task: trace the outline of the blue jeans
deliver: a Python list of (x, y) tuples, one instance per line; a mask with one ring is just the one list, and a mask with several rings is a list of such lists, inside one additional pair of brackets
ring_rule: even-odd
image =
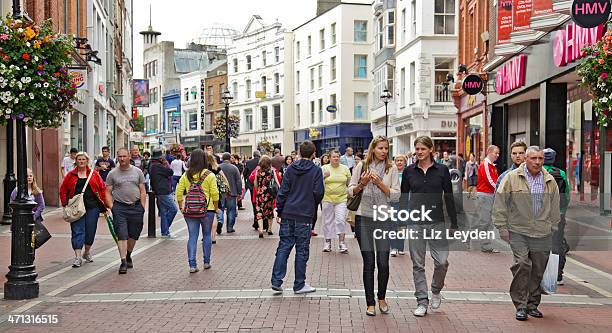
[(84, 244), (89, 246), (93, 245), (96, 233), (97, 227), (97, 223), (99, 218), (100, 212), (99, 208), (90, 208), (86, 209), (86, 213), (78, 220), (70, 224), (72, 237), (71, 238), (72, 248), (75, 250), (81, 250)]
[(178, 211), (178, 209), (173, 199), (173, 195), (169, 194), (170, 195), (156, 195), (157, 201), (157, 205), (160, 212), (160, 218), (161, 232), (162, 236), (167, 236), (170, 234), (169, 229)]
[(217, 215), (217, 219), (219, 224), (223, 224), (224, 214), (224, 210), (228, 209), (227, 210), (227, 220), (226, 227), (228, 232), (232, 230), (235, 224), (236, 219), (237, 215), (237, 197), (231, 197), (233, 196), (227, 197), (222, 195), (220, 199), (219, 210)]
[(172, 176), (172, 192), (175, 192), (176, 187), (181, 177), (182, 176)]
[(283, 283), (283, 279), (286, 275), (288, 259), (294, 244), (296, 248), (295, 263), (295, 279), (293, 289), (297, 291), (303, 288), (305, 284), (307, 262), (309, 258), (309, 252), (311, 225), (309, 222), (299, 222), (294, 220), (282, 219), (279, 232), (280, 239), (276, 254), (276, 258), (273, 267), (272, 277), (271, 281), (272, 285), (280, 287)]
[(202, 229), (203, 236), (202, 240), (203, 252), (203, 260), (205, 264), (210, 264), (212, 245), (212, 237), (211, 233), (214, 214), (213, 212), (208, 212), (204, 217), (196, 218), (184, 217), (188, 227), (189, 237), (187, 244), (188, 259), (190, 267), (197, 267), (196, 255), (197, 253), (197, 244), (200, 228)]

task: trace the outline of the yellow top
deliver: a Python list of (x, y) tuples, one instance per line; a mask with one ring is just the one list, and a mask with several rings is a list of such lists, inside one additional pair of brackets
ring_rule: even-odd
[[(208, 200), (208, 210), (213, 212), (215, 207), (214, 202), (219, 202), (219, 193), (218, 189), (215, 175), (210, 171), (207, 177), (206, 177), (201, 186)], [(190, 182), (187, 177), (187, 171), (181, 177), (177, 185), (176, 190), (176, 197), (179, 207), (183, 208), (183, 198), (190, 186)], [(199, 175), (194, 175), (194, 181), (199, 181), (199, 177), (206, 171), (204, 171)]]
[(324, 179), (325, 191), (323, 201), (330, 202), (336, 204), (348, 201), (347, 200), (347, 191), (348, 187), (347, 184), (351, 177), (350, 169), (346, 166), (341, 164), (337, 167), (332, 167), (331, 163), (323, 166), (322, 169), (324, 176), (326, 171), (330, 171), (330, 176)]

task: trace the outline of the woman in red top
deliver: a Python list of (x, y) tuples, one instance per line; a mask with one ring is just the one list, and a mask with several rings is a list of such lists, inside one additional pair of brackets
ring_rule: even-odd
[[(90, 250), (95, 238), (97, 228), (97, 224), (100, 213), (106, 210), (105, 204), (101, 198), (106, 198), (106, 189), (103, 181), (97, 170), (93, 170), (91, 178), (84, 192), (84, 201), (86, 212), (80, 219), (70, 224), (72, 234), (71, 241), (75, 256), (72, 267), (76, 268), (81, 266), (83, 260), (93, 263), (93, 259)], [(76, 167), (65, 176), (60, 188), (60, 197), (62, 206), (65, 207), (68, 203), (69, 199), (82, 192), (88, 177), (92, 169), (89, 168), (90, 159), (86, 152), (79, 152), (76, 156)], [(81, 258), (81, 252), (84, 245), (85, 249)]]

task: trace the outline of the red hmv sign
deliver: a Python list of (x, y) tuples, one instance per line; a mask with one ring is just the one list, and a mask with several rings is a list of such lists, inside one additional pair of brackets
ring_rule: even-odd
[(583, 28), (574, 23), (569, 23), (564, 29), (553, 32), (553, 52), (554, 62), (557, 67), (562, 67), (583, 57), (582, 50), (585, 46), (589, 46), (594, 44), (602, 38), (604, 33), (604, 27), (603, 25), (593, 28)]
[(496, 76), (496, 92), (501, 95), (508, 93), (518, 88), (525, 86), (526, 78), (526, 67), (527, 55), (521, 54), (503, 64), (498, 70)]

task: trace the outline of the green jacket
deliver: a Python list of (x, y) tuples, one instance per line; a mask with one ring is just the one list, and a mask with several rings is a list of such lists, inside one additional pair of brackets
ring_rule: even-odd
[(544, 179), (544, 191), (542, 201), (542, 206), (537, 216), (534, 216), (533, 209), (532, 196), (528, 183), (527, 177), (525, 174), (525, 164), (522, 165), (505, 176), (496, 192), (492, 212), (492, 221), (497, 228), (501, 230), (506, 230), (530, 237), (541, 238), (548, 236), (557, 229), (560, 218), (559, 195), (558, 187), (553, 176), (548, 173), (545, 169), (542, 170)]
[(550, 165), (544, 165), (543, 168), (550, 173), (553, 168), (555, 168), (559, 170), (559, 172), (565, 183), (565, 193), (560, 193), (561, 199), (560, 204), (561, 214), (565, 214), (569, 206), (570, 198), (570, 184), (569, 184), (567, 176), (564, 170), (555, 167)]

